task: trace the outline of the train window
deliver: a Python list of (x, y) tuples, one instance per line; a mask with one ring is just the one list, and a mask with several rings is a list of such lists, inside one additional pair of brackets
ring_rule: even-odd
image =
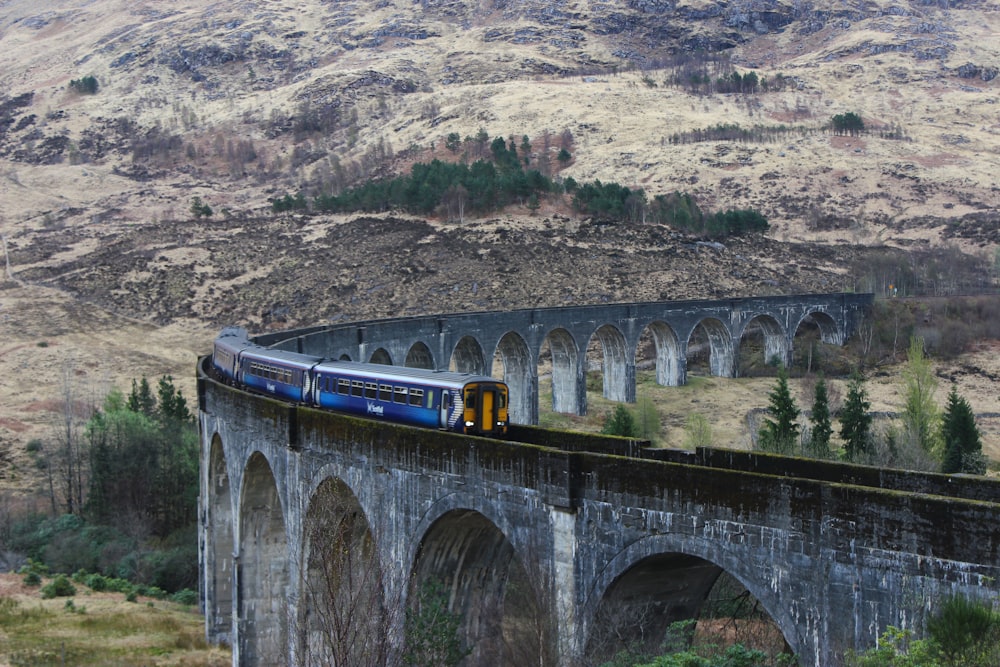
[(348, 380), (341, 377), (338, 381), (338, 393), (342, 395), (350, 395), (351, 382)]
[(421, 389), (410, 389), (409, 394), (409, 405), (419, 407), (423, 407), (423, 399), (424, 391)]
[(360, 381), (352, 381), (351, 386), (351, 395), (356, 397), (360, 397), (364, 395), (363, 388), (364, 390), (364, 383)]
[(392, 394), (393, 394), (392, 386), (383, 384), (379, 385), (379, 400), (387, 402), (391, 402), (393, 398)]
[(475, 409), (476, 405), (476, 391), (474, 388), (466, 389), (464, 400), (465, 400), (465, 407), (469, 409)]
[(372, 382), (367, 382), (364, 384), (365, 390), (365, 397), (371, 399), (377, 399), (377, 384)]
[(408, 391), (406, 387), (402, 387), (396, 386), (394, 388), (393, 401), (396, 403), (406, 404), (408, 397)]
[(427, 392), (427, 399), (425, 405), (429, 408), (434, 408), (434, 393), (435, 393), (433, 389), (429, 389)]
[(507, 392), (502, 389), (498, 387), (498, 391), (496, 392), (498, 399), (498, 408), (502, 409), (503, 408), (507, 407)]

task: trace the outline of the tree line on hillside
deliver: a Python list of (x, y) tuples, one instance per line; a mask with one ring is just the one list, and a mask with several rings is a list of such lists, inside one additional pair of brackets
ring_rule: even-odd
[[(526, 135), (519, 144), (513, 139), (495, 138), (489, 145), (490, 159), (477, 159), (472, 163), (435, 160), (429, 163), (415, 163), (407, 175), (372, 181), (344, 190), (339, 194), (318, 194), (310, 201), (302, 191), (271, 200), (272, 211), (365, 212), (405, 211), (417, 215), (441, 214), (451, 220), (462, 221), (467, 213), (489, 213), (513, 205), (523, 205), (533, 211), (539, 208), (542, 197), (570, 195), (572, 208), (580, 214), (610, 221), (655, 222), (700, 235), (720, 237), (767, 231), (769, 225), (765, 217), (754, 209), (733, 209), (711, 213), (704, 213), (689, 194), (656, 195), (650, 201), (644, 189), (597, 181), (580, 184), (572, 178), (554, 180), (531, 166), (538, 160)], [(484, 143), (482, 130), (475, 138), (465, 138), (473, 151)], [(558, 159), (573, 159), (564, 147)], [(457, 151), (459, 143), (457, 136), (451, 138)]]

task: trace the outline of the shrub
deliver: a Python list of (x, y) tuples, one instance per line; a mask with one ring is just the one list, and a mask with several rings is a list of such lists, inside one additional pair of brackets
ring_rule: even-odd
[(75, 595), (77, 591), (67, 576), (63, 574), (59, 574), (41, 589), (41, 594), (43, 599), (51, 599), (57, 597), (69, 597)]
[(170, 596), (171, 601), (184, 605), (192, 606), (198, 603), (198, 596), (196, 591), (189, 589), (183, 589)]
[(37, 586), (41, 584), (41, 578), (38, 573), (33, 571), (29, 571), (24, 578), (23, 583), (28, 586)]

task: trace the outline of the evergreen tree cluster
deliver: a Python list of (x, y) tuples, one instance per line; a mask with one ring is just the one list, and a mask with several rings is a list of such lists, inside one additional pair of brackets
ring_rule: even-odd
[(835, 134), (855, 136), (860, 135), (865, 129), (865, 125), (861, 117), (857, 114), (853, 112), (846, 112), (848, 113), (833, 115), (831, 123), (832, 127)]
[(70, 89), (80, 94), (85, 94), (92, 95), (97, 93), (99, 86), (98, 80), (93, 75), (88, 75), (78, 79), (71, 80), (69, 84)]
[(95, 413), (88, 422), (85, 431), (89, 446), (91, 475), (85, 513), (92, 522), (112, 526), (122, 517), (129, 517), (147, 523), (153, 534), (163, 537), (194, 522), (198, 491), (198, 442), (193, 418), (181, 393), (177, 391), (170, 375), (159, 379), (155, 397), (146, 378), (134, 383), (127, 399), (119, 390), (112, 390), (105, 399), (103, 409)]
[[(766, 231), (769, 226), (765, 217), (754, 209), (735, 209), (709, 214), (703, 213), (689, 194), (658, 195), (650, 202), (642, 188), (632, 189), (617, 183), (592, 182), (579, 184), (571, 177), (560, 183), (529, 166), (532, 160), (532, 147), (526, 135), (517, 146), (514, 139), (495, 138), (486, 146), (487, 135), (482, 130), (477, 137), (465, 139), (466, 145), (485, 156), (471, 163), (434, 160), (429, 163), (415, 163), (407, 175), (371, 181), (336, 194), (319, 194), (309, 201), (304, 193), (288, 194), (270, 200), (273, 212), (308, 211), (334, 213), (403, 211), (416, 215), (446, 214), (449, 219), (463, 219), (465, 213), (487, 213), (512, 205), (525, 205), (533, 212), (540, 207), (540, 198), (552, 194), (572, 194), (572, 207), (580, 214), (605, 220), (637, 222), (648, 221), (669, 225), (694, 234), (721, 237)], [(463, 145), (455, 132), (446, 137), (445, 146), (453, 153)], [(564, 165), (573, 156), (563, 147), (556, 158)]]

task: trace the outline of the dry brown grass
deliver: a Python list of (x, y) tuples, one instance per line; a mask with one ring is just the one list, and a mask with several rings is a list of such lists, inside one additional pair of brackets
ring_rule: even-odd
[(127, 602), (122, 594), (94, 592), (76, 583), (77, 596), (42, 600), (38, 587), (25, 586), (20, 575), (0, 573), (0, 665), (42, 665), (105, 666), (146, 665), (162, 667), (221, 667), (232, 663), (229, 649), (205, 645), (203, 617), (195, 611), (173, 603), (139, 597), (136, 602)]

